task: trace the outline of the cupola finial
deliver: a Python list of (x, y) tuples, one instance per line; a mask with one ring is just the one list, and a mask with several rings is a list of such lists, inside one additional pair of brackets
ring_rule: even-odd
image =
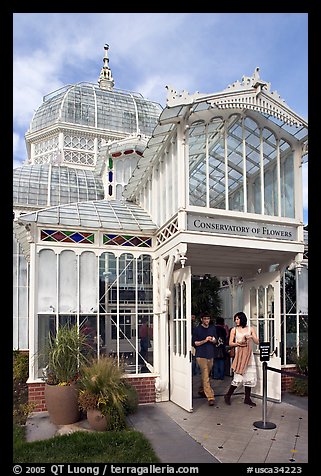
[(104, 47), (105, 53), (103, 60), (103, 64), (104, 63), (99, 76), (98, 83), (101, 89), (109, 90), (113, 89), (115, 82), (114, 84), (114, 79), (113, 79), (111, 70), (109, 67), (109, 62), (108, 53), (109, 45), (105, 43)]

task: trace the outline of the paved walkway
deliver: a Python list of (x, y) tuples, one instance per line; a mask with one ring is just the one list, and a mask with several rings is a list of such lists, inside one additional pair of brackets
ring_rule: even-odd
[[(140, 406), (139, 413), (134, 415), (132, 420), (135, 428), (145, 434), (164, 463), (179, 462), (201, 462), (242, 463), (282, 463), (286, 464), (308, 463), (308, 398), (287, 394), (282, 395), (282, 403), (267, 402), (266, 422), (271, 422), (277, 426), (273, 429), (258, 429), (252, 423), (262, 421), (262, 399), (252, 398), (258, 406), (251, 407), (243, 403), (244, 395), (242, 387), (231, 397), (231, 406), (226, 405), (223, 397), (230, 384), (230, 377), (225, 377), (224, 381), (213, 380), (212, 385), (215, 391), (215, 403), (214, 407), (209, 407), (206, 399), (198, 397), (196, 390), (198, 386), (194, 384), (193, 405), (193, 413), (188, 412), (179, 407), (172, 402), (164, 402), (152, 405)], [(161, 432), (166, 424), (165, 415), (179, 426), (180, 430), (171, 428), (162, 438), (157, 435), (159, 421), (163, 418)], [(188, 451), (184, 451), (186, 439), (179, 441), (181, 429), (200, 446), (188, 447)], [(166, 455), (166, 448), (174, 446)], [(155, 418), (155, 433), (153, 428)], [(163, 443), (164, 438), (169, 442)], [(201, 451), (200, 447), (208, 453)]]
[[(308, 397), (298, 397), (284, 393), (282, 403), (267, 402), (267, 421), (276, 424), (275, 429), (258, 429), (252, 424), (256, 421), (262, 421), (262, 399), (251, 398), (258, 404), (255, 408), (243, 404), (244, 396), (242, 389), (232, 396), (230, 407), (225, 404), (223, 396), (230, 383), (230, 378), (226, 377), (223, 381), (212, 381), (216, 399), (214, 407), (209, 407), (206, 400), (193, 394), (193, 413), (187, 412), (171, 402), (141, 405), (136, 413), (130, 416), (129, 423), (148, 438), (162, 463), (274, 463), (295, 464), (308, 462)], [(27, 422), (27, 440), (46, 439), (58, 434), (70, 433), (74, 431), (90, 431), (87, 419), (76, 424), (57, 427), (50, 422), (47, 412), (31, 414)]]

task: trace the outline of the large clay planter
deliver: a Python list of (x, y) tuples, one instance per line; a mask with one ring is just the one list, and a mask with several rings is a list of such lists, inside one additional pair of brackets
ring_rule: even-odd
[(57, 425), (65, 425), (77, 422), (80, 418), (80, 414), (78, 406), (78, 397), (79, 391), (76, 385), (59, 386), (45, 384), (45, 397), (46, 405), (51, 422)]
[(96, 431), (106, 431), (106, 430), (108, 426), (108, 417), (102, 414), (101, 411), (94, 409), (90, 410), (87, 410), (87, 419), (89, 423), (91, 428)]

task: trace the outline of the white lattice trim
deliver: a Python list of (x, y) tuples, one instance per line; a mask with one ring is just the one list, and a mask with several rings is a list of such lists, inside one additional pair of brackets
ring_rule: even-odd
[(176, 216), (171, 222), (158, 233), (157, 238), (157, 245), (158, 245), (164, 242), (172, 236), (178, 231), (178, 220)]
[(277, 119), (278, 119), (286, 124), (298, 126), (307, 126), (302, 119), (284, 104), (280, 104), (280, 97), (275, 99), (269, 96), (277, 93), (271, 93), (269, 95), (262, 91), (258, 93), (255, 91), (242, 91), (231, 94), (225, 94), (208, 101), (211, 106), (221, 109), (231, 108), (250, 109), (266, 114), (271, 115)]

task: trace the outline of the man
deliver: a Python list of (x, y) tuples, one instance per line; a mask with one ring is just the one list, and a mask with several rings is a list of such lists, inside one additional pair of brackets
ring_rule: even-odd
[(196, 360), (201, 372), (201, 385), (198, 392), (200, 396), (206, 397), (210, 406), (214, 406), (214, 392), (210, 384), (210, 376), (213, 365), (214, 349), (214, 345), (217, 341), (216, 331), (213, 325), (210, 325), (210, 317), (207, 312), (201, 316), (201, 323), (194, 329), (193, 334), (192, 343), (196, 350)]

